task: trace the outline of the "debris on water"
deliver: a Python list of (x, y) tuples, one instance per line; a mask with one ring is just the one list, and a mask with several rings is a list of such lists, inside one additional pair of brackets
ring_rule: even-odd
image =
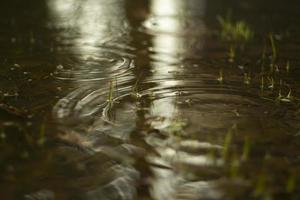
[(186, 103), (189, 105), (193, 104), (192, 103), (192, 99), (186, 99), (185, 102)]
[(14, 67), (18, 68), (22, 67), (18, 64), (14, 64)]
[(24, 110), (20, 109), (11, 105), (3, 104), (5, 103), (0, 103), (0, 111), (2, 110), (12, 115), (14, 115), (20, 117), (25, 117), (29, 114)]

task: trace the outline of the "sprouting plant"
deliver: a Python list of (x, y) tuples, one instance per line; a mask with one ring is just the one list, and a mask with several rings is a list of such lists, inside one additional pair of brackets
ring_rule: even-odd
[(140, 75), (137, 79), (132, 89), (132, 95), (136, 98), (140, 98), (141, 96), (141, 94), (139, 94), (138, 89), (138, 85), (142, 76), (142, 74), (140, 74)]
[(231, 42), (230, 47), (228, 53), (229, 58), (228, 61), (232, 63), (234, 62), (236, 55), (236, 51), (239, 46), (243, 47), (243, 44), (248, 41), (253, 37), (253, 33), (247, 24), (243, 21), (239, 21), (235, 22), (231, 20), (230, 16), (229, 15), (225, 18), (219, 16), (218, 18), (217, 18), (221, 26), (221, 36), (223, 40)]
[(292, 90), (290, 89), (288, 93), (286, 98), (289, 99), (293, 98), (292, 97)]
[(249, 137), (246, 137), (245, 140), (243, 147), (242, 158), (240, 158), (244, 161), (246, 161), (248, 158), (250, 150), (251, 145)]
[(3, 131), (1, 127), (0, 132), (0, 141), (4, 141), (6, 139), (6, 135), (4, 131)]
[(219, 77), (216, 79), (221, 83), (223, 83), (224, 79), (223, 69), (221, 68), (219, 71)]
[[(270, 41), (272, 50), (272, 62), (275, 62), (275, 61), (277, 57), (277, 51), (275, 43), (273, 34), (271, 33), (270, 32), (269, 37)], [(271, 63), (273, 64), (275, 63)]]
[(264, 77), (263, 75), (261, 78), (261, 83), (260, 87), (262, 92), (263, 92), (265, 83), (263, 82), (265, 82)]
[(114, 84), (112, 79), (110, 82), (108, 97), (107, 102), (108, 100), (109, 105), (111, 105), (113, 101), (114, 89)]
[(275, 82), (273, 77), (268, 77), (269, 84), (268, 89), (269, 87), (272, 91), (273, 90), (275, 86)]
[(290, 87), (288, 94), (286, 96), (282, 95), (281, 89), (280, 88), (279, 93), (277, 99), (277, 100), (283, 102), (291, 102), (293, 100), (292, 91)]
[(250, 85), (251, 81), (251, 77), (249, 73), (244, 73), (244, 84), (249, 85)]
[(210, 161), (211, 159), (214, 163), (215, 165), (216, 163), (216, 159), (217, 161), (216, 156), (216, 150), (214, 148), (210, 148), (208, 152), (207, 153), (207, 159), (208, 157)]
[(170, 133), (174, 134), (178, 136), (180, 136), (180, 134), (184, 133), (184, 129), (187, 125), (187, 122), (183, 120), (176, 119), (167, 127), (167, 131)]
[(286, 192), (290, 193), (294, 191), (296, 183), (295, 177), (292, 173), (288, 178), (286, 185)]
[(266, 53), (266, 48), (267, 44), (266, 46), (266, 40), (264, 40), (263, 50), (262, 50), (261, 65), (261, 74), (263, 75), (265, 72), (265, 67)]
[(117, 76), (115, 76), (115, 86), (116, 94), (118, 97), (118, 85)]
[(46, 127), (45, 123), (42, 123), (40, 128), (39, 137), (37, 141), (37, 144), (41, 146), (45, 143), (45, 135)]
[(233, 63), (235, 59), (236, 55), (236, 50), (234, 46), (230, 46), (228, 54), (228, 61), (231, 63)]
[(243, 21), (238, 21), (236, 22), (232, 21), (230, 17), (229, 16), (225, 18), (219, 16), (218, 18), (217, 18), (221, 26), (222, 30), (221, 34), (222, 38), (228, 41), (237, 42), (244, 42), (248, 41), (253, 37), (253, 33), (247, 24)]
[(232, 158), (230, 165), (230, 171), (231, 177), (237, 177), (238, 175), (238, 173), (240, 165), (240, 161), (237, 156), (236, 153)]
[(262, 175), (259, 175), (256, 185), (254, 193), (255, 196), (259, 196), (263, 194), (265, 190), (266, 178), (264, 174), (260, 174)]
[(286, 66), (286, 72), (289, 73), (290, 71), (290, 63), (291, 62), (287, 61)]
[(30, 39), (29, 40), (32, 45), (33, 43), (34, 45), (35, 41), (34, 35), (32, 31), (30, 31)]
[(230, 129), (227, 133), (225, 137), (224, 144), (223, 148), (222, 155), (223, 160), (226, 160), (228, 156), (229, 151), (232, 139), (232, 130)]

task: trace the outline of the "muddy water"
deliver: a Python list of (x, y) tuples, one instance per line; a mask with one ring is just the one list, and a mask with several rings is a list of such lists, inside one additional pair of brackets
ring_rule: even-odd
[[(89, 0), (85, 1), (63, 0), (35, 1), (26, 2), (14, 0), (1, 6), (0, 57), (0, 149), (0, 166), (1, 172), (0, 193), (3, 199), (102, 199), (106, 200), (153, 199), (157, 200), (176, 199), (196, 200), (251, 199), (299, 199), (300, 159), (299, 60), (299, 3), (293, 2), (288, 4), (277, 1), (248, 1), (160, 0), (138, 1), (115, 0), (105, 1)], [(227, 23), (233, 25), (239, 23), (249, 28), (253, 37), (243, 40), (232, 36), (242, 28), (229, 35), (219, 22), (219, 18), (228, 19)]]

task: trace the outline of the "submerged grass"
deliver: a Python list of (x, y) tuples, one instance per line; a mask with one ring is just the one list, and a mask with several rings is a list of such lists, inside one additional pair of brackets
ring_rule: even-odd
[(246, 137), (245, 140), (243, 147), (242, 154), (242, 158), (241, 156), (242, 161), (246, 161), (248, 160), (251, 147), (251, 145), (249, 137)]
[(264, 174), (260, 174), (257, 180), (254, 192), (254, 196), (262, 196), (265, 190), (266, 186), (266, 175)]
[(291, 193), (294, 192), (296, 184), (296, 179), (294, 175), (292, 173), (288, 178), (286, 185), (286, 191), (287, 193)]

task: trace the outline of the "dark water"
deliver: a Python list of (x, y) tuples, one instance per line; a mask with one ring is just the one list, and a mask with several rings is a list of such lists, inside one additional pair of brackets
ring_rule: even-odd
[[(175, 200), (288, 199), (295, 200), (300, 199), (300, 59), (300, 17), (299, 12), (300, 4), (296, 1), (261, 1), (155, 0), (144, 1), (134, 0), (49, 0), (11, 1), (1, 2), (0, 15), (0, 187), (1, 199), (18, 199), (43, 200), (50, 199), (125, 200), (136, 199)], [(225, 19), (224, 26), (218, 20)], [(246, 37), (248, 31), (252, 37)]]

